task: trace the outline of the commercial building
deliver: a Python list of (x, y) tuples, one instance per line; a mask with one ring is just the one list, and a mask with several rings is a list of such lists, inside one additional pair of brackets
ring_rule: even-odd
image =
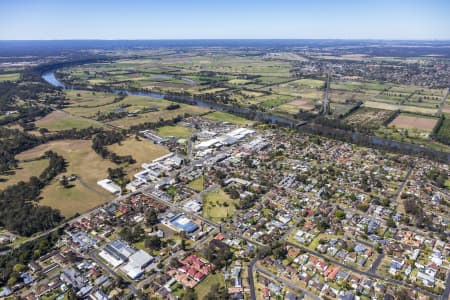
[(163, 223), (175, 231), (180, 232), (184, 231), (184, 232), (188, 233), (192, 233), (196, 231), (199, 228), (197, 224), (196, 224), (191, 220), (186, 217), (182, 214), (178, 214), (165, 220)]
[(154, 257), (153, 257), (143, 250), (139, 250), (133, 254), (128, 258), (128, 263), (121, 268), (124, 273), (133, 280), (137, 280), (138, 279), (144, 274), (144, 270), (148, 265), (154, 261)]
[(125, 242), (120, 240), (115, 240), (105, 246), (103, 250), (98, 255), (105, 260), (109, 264), (114, 268), (117, 267), (127, 261), (130, 256), (136, 252), (136, 250)]

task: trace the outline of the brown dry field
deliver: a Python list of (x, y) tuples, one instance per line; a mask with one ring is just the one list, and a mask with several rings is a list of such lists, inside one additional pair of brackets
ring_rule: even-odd
[(450, 113), (450, 106), (446, 105), (442, 108), (442, 112), (446, 113)]
[(389, 125), (390, 126), (394, 126), (398, 128), (411, 129), (416, 129), (428, 131), (432, 131), (437, 122), (437, 120), (436, 119), (417, 117), (401, 115), (400, 115), (394, 119)]
[[(43, 144), (16, 155), (17, 159), (31, 159), (43, 155), (46, 151), (50, 150), (54, 151), (65, 158), (68, 163), (67, 170), (65, 175), (76, 174), (79, 178), (73, 182), (74, 187), (70, 188), (63, 188), (56, 179), (43, 189), (41, 194), (42, 198), (38, 204), (50, 206), (54, 208), (59, 209), (64, 216), (68, 217), (72, 216), (76, 213), (82, 213), (115, 197), (97, 185), (97, 181), (107, 177), (107, 169), (117, 167), (111, 162), (100, 157), (91, 147), (92, 142), (89, 140), (59, 140)], [(62, 175), (61, 173), (58, 178)]]
[(303, 100), (295, 100), (290, 102), (286, 103), (289, 105), (290, 105), (307, 110), (312, 109), (314, 108), (314, 104), (313, 106), (309, 101)]

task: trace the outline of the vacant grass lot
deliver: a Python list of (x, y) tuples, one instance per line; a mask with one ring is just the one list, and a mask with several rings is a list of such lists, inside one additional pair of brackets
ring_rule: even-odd
[(10, 172), (12, 174), (6, 175), (0, 175), (0, 190), (17, 183), (20, 181), (27, 181), (33, 176), (39, 176), (42, 172), (48, 165), (48, 159), (42, 159), (34, 161), (20, 163), (17, 169)]
[(225, 284), (224, 276), (219, 272), (215, 274), (211, 274), (205, 279), (197, 285), (194, 289), (197, 295), (197, 299), (204, 299), (206, 295), (210, 292), (211, 288), (214, 284), (218, 284), (220, 288), (221, 287), (226, 285)]
[(100, 124), (83, 118), (77, 117), (72, 116), (65, 112), (61, 111), (55, 111), (42, 118), (35, 122), (36, 126), (39, 128), (46, 128), (50, 131), (58, 131), (71, 129), (75, 128), (76, 129), (81, 129), (91, 127), (100, 127)]
[(175, 126), (165, 126), (158, 128), (158, 134), (161, 136), (166, 137), (173, 136), (175, 137), (188, 139), (190, 137), (192, 130), (191, 128), (183, 126), (173, 125)]
[(299, 112), (300, 111), (310, 111), (314, 109), (315, 107), (313, 103), (307, 100), (295, 100), (282, 105), (281, 105), (277, 107), (277, 110), (288, 113), (295, 114)]
[(143, 139), (137, 141), (134, 137), (130, 137), (119, 144), (115, 144), (108, 146), (108, 150), (109, 150), (119, 155), (125, 156), (126, 155), (131, 155), (136, 161), (136, 163), (132, 165), (126, 166), (125, 170), (126, 170), (130, 178), (133, 176), (135, 172), (141, 170), (142, 163), (148, 163), (155, 159), (160, 157), (169, 153), (167, 149), (153, 143), (153, 142)]
[(50, 206), (54, 208), (59, 209), (64, 216), (68, 217), (72, 216), (76, 213), (81, 213), (108, 201), (113, 196), (97, 185), (97, 181), (106, 178), (108, 168), (113, 168), (118, 167), (111, 162), (103, 159), (91, 149), (91, 140), (62, 140), (47, 143), (26, 151), (17, 155), (17, 159), (30, 159), (43, 155), (46, 151), (51, 150), (63, 156), (68, 163), (66, 175), (75, 174), (79, 177), (73, 184), (73, 188), (63, 188), (56, 179), (49, 185), (44, 188), (41, 195), (43, 197), (39, 204)]
[(233, 124), (240, 125), (252, 124), (254, 122), (247, 119), (227, 113), (218, 111), (217, 111), (204, 115), (205, 118), (218, 121), (228, 122)]
[(187, 186), (198, 192), (199, 192), (203, 191), (204, 187), (204, 177), (202, 176), (200, 176), (187, 184)]
[(217, 189), (217, 190), (206, 193), (203, 198), (203, 216), (215, 222), (220, 222), (224, 220), (233, 215), (237, 201), (230, 198), (228, 194), (227, 194), (221, 189)]
[(18, 73), (12, 73), (8, 74), (0, 74), (0, 82), (7, 81), (16, 81), (20, 79), (20, 74)]

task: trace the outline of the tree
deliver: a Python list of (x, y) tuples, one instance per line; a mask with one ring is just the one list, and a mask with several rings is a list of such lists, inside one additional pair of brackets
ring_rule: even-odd
[(336, 210), (335, 215), (339, 220), (341, 220), (345, 219), (346, 215), (344, 211), (340, 210)]
[(151, 209), (150, 207), (146, 213), (146, 225), (149, 226), (153, 226), (159, 223), (159, 220), (158, 215), (155, 209), (151, 207)]
[(158, 236), (154, 235), (150, 236), (145, 239), (145, 247), (146, 247), (153, 250), (158, 250), (161, 248), (162, 244), (161, 240)]
[(204, 299), (207, 300), (226, 300), (230, 299), (230, 298), (225, 287), (220, 285), (216, 283), (216, 284), (211, 285), (210, 291), (205, 295)]
[(182, 300), (196, 300), (197, 298), (197, 296), (194, 290), (195, 289), (190, 288), (186, 288), (182, 298)]
[(397, 227), (395, 222), (391, 216), (386, 222), (386, 224), (388, 227), (395, 228)]
[(69, 182), (66, 176), (64, 174), (60, 180), (60, 184), (65, 188), (67, 188), (69, 184)]

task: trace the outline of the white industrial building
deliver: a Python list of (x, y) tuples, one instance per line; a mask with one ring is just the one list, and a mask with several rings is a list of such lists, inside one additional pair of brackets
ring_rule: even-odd
[(136, 252), (136, 250), (125, 242), (120, 240), (116, 240), (108, 244), (107, 244), (99, 254), (99, 256), (105, 260), (109, 264), (114, 268), (115, 268), (127, 261), (130, 256)]
[(237, 128), (226, 134), (204, 141), (201, 142), (195, 146), (196, 151), (197, 150), (204, 150), (212, 147), (216, 148), (220, 147), (224, 145), (232, 145), (236, 143), (238, 141), (244, 138), (248, 135), (255, 133), (255, 131), (250, 129), (244, 128)]
[(111, 180), (109, 179), (105, 179), (98, 181), (97, 184), (106, 190), (113, 194), (119, 194), (121, 191), (120, 187)]
[(133, 254), (128, 258), (128, 263), (122, 267), (121, 268), (124, 273), (133, 280), (137, 280), (138, 279), (143, 275), (145, 267), (146, 267), (151, 263), (154, 261), (154, 257), (153, 257), (143, 250), (139, 250)]
[(196, 200), (190, 200), (184, 204), (184, 208), (193, 212), (200, 212), (202, 209), (202, 203)]

